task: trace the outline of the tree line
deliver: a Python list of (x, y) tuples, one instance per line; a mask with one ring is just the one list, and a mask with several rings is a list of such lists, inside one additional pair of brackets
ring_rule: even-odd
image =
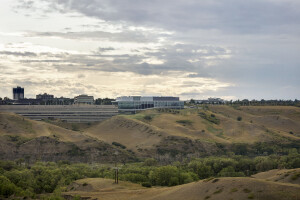
[[(138, 163), (123, 164), (119, 163), (120, 168), (119, 173), (120, 180), (128, 181), (140, 184), (146, 187), (157, 186), (171, 186), (183, 184), (212, 177), (240, 177), (249, 176), (256, 173), (279, 168), (300, 168), (300, 153), (295, 149), (290, 149), (288, 155), (280, 156), (275, 154), (267, 156), (250, 157), (241, 155), (223, 156), (218, 157), (214, 156), (199, 158), (187, 159), (182, 162), (176, 161), (167, 165), (161, 165), (157, 160), (150, 158)], [(68, 185), (76, 180), (84, 178), (105, 178), (114, 179), (114, 174), (113, 164), (95, 164), (71, 163), (67, 161), (51, 162), (38, 162), (29, 166), (21, 162), (7, 161), (0, 161), (0, 197), (8, 198), (9, 196), (45, 199), (62, 199), (61, 192), (66, 191)]]

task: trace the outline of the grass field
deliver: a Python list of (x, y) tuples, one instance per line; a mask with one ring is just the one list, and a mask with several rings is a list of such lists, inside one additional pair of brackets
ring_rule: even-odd
[[(279, 200), (296, 199), (300, 197), (300, 185), (296, 184), (277, 182), (270, 180), (263, 179), (261, 173), (256, 176), (260, 178), (212, 178), (178, 186), (170, 187), (156, 187), (148, 189), (143, 188), (139, 185), (121, 181), (118, 185), (113, 183), (113, 180), (107, 179), (86, 179), (78, 180), (68, 187), (69, 191), (64, 193), (64, 195), (77, 196), (75, 195), (85, 198), (89, 197), (93, 199), (106, 199), (110, 200), (121, 199), (130, 199), (134, 200), (136, 199), (157, 200), (172, 199), (176, 200), (187, 199), (191, 200), (206, 199), (213, 199), (217, 200), (230, 199), (270, 199)], [(266, 173), (273, 173), (271, 172), (263, 172)]]

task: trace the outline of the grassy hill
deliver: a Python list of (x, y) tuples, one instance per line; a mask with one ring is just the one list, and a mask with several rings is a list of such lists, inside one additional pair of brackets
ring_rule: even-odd
[[(0, 151), (4, 152), (3, 158), (11, 157), (15, 151), (28, 155), (35, 146), (46, 147), (37, 154), (44, 155), (60, 154), (56, 159), (62, 159), (67, 152), (78, 158), (65, 157), (72, 160), (78, 160), (86, 162), (90, 159), (95, 160), (101, 160), (111, 154), (103, 151), (113, 152), (118, 149), (127, 161), (129, 157), (133, 158), (134, 154), (138, 157), (157, 157), (166, 156), (178, 160), (188, 157), (202, 157), (212, 155), (223, 155), (232, 152), (238, 155), (252, 155), (287, 154), (290, 148), (300, 149), (300, 108), (285, 106), (244, 106), (236, 107), (235, 106), (200, 106), (195, 108), (180, 110), (151, 110), (143, 111), (134, 115), (119, 115), (99, 123), (71, 124), (57, 120), (45, 121), (46, 122), (34, 121), (14, 114), (6, 113), (0, 113), (0, 137), (3, 138)], [(50, 144), (48, 148), (40, 143)], [(34, 156), (36, 160), (40, 156)], [(58, 149), (55, 145), (61, 146)], [(93, 151), (97, 153), (87, 153)], [(16, 158), (22, 155), (12, 157)]]
[(258, 107), (252, 106), (234, 108), (229, 106), (206, 106), (192, 109), (176, 110), (147, 110), (134, 115), (120, 115), (98, 124), (92, 126), (83, 130), (83, 133), (90, 136), (110, 143), (115, 142), (120, 143), (135, 152), (142, 154), (148, 154), (153, 156), (155, 153), (162, 154), (168, 153), (173, 155), (181, 153), (190, 154), (195, 154), (200, 152), (201, 155), (217, 154), (221, 151), (233, 151), (231, 146), (238, 144), (248, 144), (248, 148), (259, 143), (265, 143), (270, 146), (283, 145), (278, 148), (284, 148), (288, 147), (300, 149), (300, 108), (292, 107), (267, 107), (262, 106)]
[(78, 195), (82, 197), (89, 197), (93, 199), (107, 199), (111, 200), (118, 199), (134, 199), (157, 200), (172, 199), (176, 200), (187, 199), (191, 200), (208, 199), (213, 199), (217, 200), (222, 199), (272, 199), (276, 200), (295, 199), (300, 196), (300, 185), (295, 184), (274, 182), (259, 178), (235, 178), (229, 177), (227, 178), (213, 178), (200, 181), (172, 187), (156, 187), (148, 189), (144, 188), (137, 184), (134, 184), (122, 181), (118, 185), (113, 183), (114, 180), (97, 178), (82, 179), (75, 182), (68, 187), (69, 191), (64, 193), (65, 196), (74, 196)]
[(112, 161), (111, 153), (112, 155), (117, 149), (126, 161), (134, 158), (132, 153), (126, 151), (115, 147), (102, 141), (92, 138), (77, 131), (70, 130), (44, 122), (34, 121), (12, 113), (0, 113), (0, 159), (8, 159), (13, 160), (25, 157), (28, 162), (34, 162), (38, 160), (48, 161), (67, 160), (78, 162)]
[(283, 183), (287, 183), (296, 184), (300, 185), (300, 169), (275, 169), (266, 172), (262, 172), (254, 175), (252, 177), (260, 179), (266, 179), (267, 181), (271, 181)]

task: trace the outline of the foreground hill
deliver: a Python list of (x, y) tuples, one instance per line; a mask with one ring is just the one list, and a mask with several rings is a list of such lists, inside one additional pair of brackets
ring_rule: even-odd
[(299, 168), (297, 169), (276, 169), (264, 172), (259, 173), (252, 176), (252, 177), (260, 179), (266, 179), (267, 181), (271, 181), (283, 183), (287, 183), (296, 184), (300, 185), (300, 170)]
[(279, 183), (262, 179), (250, 178), (221, 178), (209, 179), (178, 186), (170, 187), (158, 187), (146, 189), (141, 187), (140, 185), (121, 181), (118, 185), (113, 183), (113, 180), (107, 179), (98, 179), (83, 179), (75, 182), (69, 186), (69, 191), (63, 194), (66, 196), (73, 196), (78, 195), (84, 198), (101, 199), (106, 199), (110, 200), (119, 199), (129, 199), (133, 200), (137, 199), (154, 200), (166, 200), (164, 199), (180, 200), (184, 199), (188, 200), (211, 199), (219, 200), (228, 199), (271, 199), (275, 200), (296, 199), (300, 196), (300, 186), (296, 184)]
[[(108, 161), (114, 159), (110, 156), (115, 152), (116, 148), (104, 142), (75, 131), (68, 130), (48, 123), (38, 121), (34, 121), (12, 113), (0, 113), (0, 159), (6, 159), (13, 160), (21, 158), (26, 160), (26, 162), (34, 162), (38, 160), (47, 161), (67, 160), (77, 162)], [(123, 158), (127, 160), (133, 159), (131, 153), (118, 149)]]

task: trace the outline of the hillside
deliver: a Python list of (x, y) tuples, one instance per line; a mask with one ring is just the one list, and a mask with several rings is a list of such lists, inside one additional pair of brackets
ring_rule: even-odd
[(35, 121), (10, 113), (0, 113), (0, 131), (1, 143), (0, 150), (2, 159), (15, 159), (30, 155), (32, 161), (43, 159), (49, 161), (65, 159), (73, 161), (89, 162), (100, 161), (112, 161), (111, 155), (117, 150), (123, 160), (129, 161), (144, 157), (152, 157), (170, 162), (177, 160), (181, 161), (187, 157), (203, 157), (213, 155), (225, 155), (233, 153), (239, 155), (249, 155), (253, 156), (275, 154), (288, 154), (290, 148), (300, 149), (300, 108), (285, 106), (253, 106), (235, 107), (219, 106), (202, 106), (180, 110), (151, 110), (143, 111), (134, 115), (118, 115), (102, 122), (81, 124), (68, 123), (57, 120)]
[(129, 160), (133, 158), (130, 152), (116, 148), (104, 142), (85, 135), (80, 132), (68, 130), (45, 122), (31, 120), (12, 113), (0, 113), (0, 151), (1, 153), (0, 158), (13, 160), (21, 158), (25, 159), (29, 162), (34, 162), (38, 160), (48, 161), (67, 160), (78, 162), (111, 161), (113, 159), (110, 155), (118, 150), (120, 154), (125, 160)]
[(300, 185), (300, 169), (275, 169), (266, 172), (262, 172), (254, 175), (252, 177), (260, 179), (266, 179), (267, 181), (271, 181), (283, 183), (287, 183), (296, 184)]
[(154, 152), (161, 154), (168, 153), (174, 155), (182, 153), (187, 154), (207, 155), (214, 154), (227, 149), (234, 144), (241, 144), (254, 145), (258, 143), (266, 143), (270, 145), (276, 144), (299, 148), (300, 146), (300, 122), (299, 118), (300, 112), (300, 108), (292, 107), (257, 107), (253, 106), (236, 108), (228, 106), (209, 106), (191, 109), (177, 110), (147, 110), (134, 115), (123, 115), (117, 116), (96, 125), (94, 125), (83, 130), (84, 134), (94, 137), (109, 143), (116, 142), (120, 143), (135, 152), (153, 155)]
[(118, 199), (129, 199), (133, 200), (137, 199), (154, 200), (160, 200), (169, 199), (176, 200), (187, 199), (191, 200), (206, 199), (212, 199), (216, 200), (223, 199), (271, 199), (275, 200), (296, 199), (300, 196), (300, 186), (295, 184), (290, 184), (267, 181), (263, 179), (245, 178), (221, 178), (209, 179), (173, 187), (157, 187), (148, 189), (143, 188), (139, 185), (121, 181), (119, 185), (114, 184), (113, 180), (105, 179), (100, 179), (85, 179), (79, 180), (72, 184), (68, 187), (69, 191), (63, 194), (66, 196), (73, 196), (78, 195), (84, 198), (89, 197), (93, 199), (107, 199), (111, 200)]

